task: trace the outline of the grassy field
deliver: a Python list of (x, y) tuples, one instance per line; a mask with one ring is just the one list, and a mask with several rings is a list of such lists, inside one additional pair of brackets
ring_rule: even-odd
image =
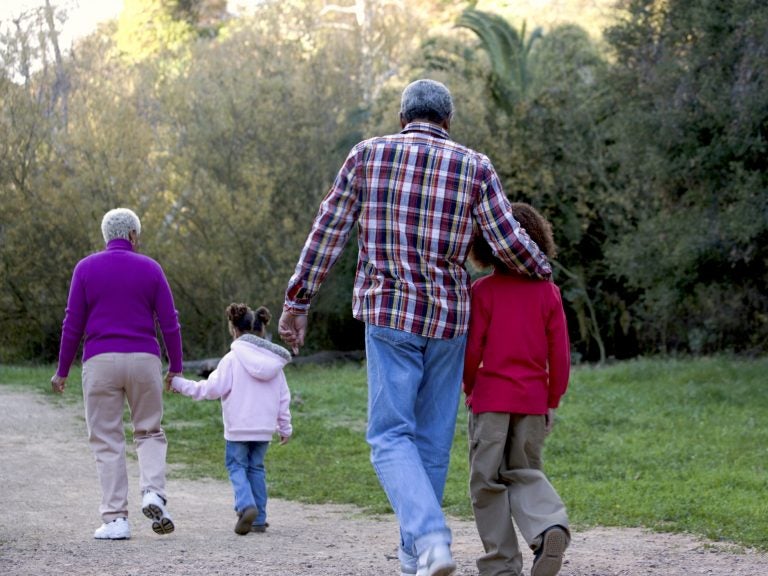
[[(558, 412), (557, 426), (545, 445), (546, 472), (568, 506), (573, 526), (642, 526), (661, 531), (686, 532), (768, 550), (768, 396), (766, 392), (768, 358), (749, 360), (707, 358), (691, 360), (636, 360), (603, 367), (579, 367), (574, 370), (570, 388)], [(370, 465), (364, 437), (366, 402), (365, 370), (360, 364), (328, 367), (297, 367), (286, 370), (293, 397), (294, 439), (286, 446), (273, 445), (266, 456), (270, 496), (315, 503), (332, 502), (356, 504), (372, 512), (390, 511)], [(174, 464), (172, 475), (226, 479), (220, 407), (217, 401), (196, 402), (178, 395), (166, 395), (165, 425), (169, 439), (169, 462)], [(445, 500), (448, 513), (471, 519), (467, 490), (466, 414), (461, 406)], [(0, 383), (46, 392), (53, 367), (0, 367)], [(73, 370), (65, 398), (57, 402), (80, 402), (79, 370)]]

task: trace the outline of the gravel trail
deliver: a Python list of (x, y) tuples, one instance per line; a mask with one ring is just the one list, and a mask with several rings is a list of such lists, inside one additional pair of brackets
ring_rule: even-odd
[[(308, 505), (270, 498), (270, 527), (266, 534), (235, 535), (229, 483), (218, 481), (194, 481), (182, 479), (171, 473), (168, 483), (169, 508), (178, 529), (169, 536), (156, 536), (139, 509), (138, 474), (135, 462), (129, 458), (131, 539), (126, 541), (96, 541), (91, 536), (100, 523), (98, 512), (99, 493), (95, 467), (87, 445), (84, 421), (78, 405), (58, 402), (10, 387), (0, 385), (0, 575), (143, 576), (249, 575), (262, 576), (397, 576), (400, 568), (396, 558), (397, 526), (392, 515), (371, 517), (350, 506)], [(767, 555), (685, 536), (653, 533), (638, 529), (600, 528), (574, 533), (561, 576), (696, 576), (768, 576)], [(477, 575), (473, 560), (482, 550), (472, 522), (450, 519), (454, 540), (453, 552), (458, 564), (457, 576)], [(529, 573), (531, 556), (525, 555), (525, 575)]]

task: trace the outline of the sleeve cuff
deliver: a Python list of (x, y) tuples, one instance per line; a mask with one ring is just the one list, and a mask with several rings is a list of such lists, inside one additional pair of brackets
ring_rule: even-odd
[(308, 315), (309, 307), (309, 303), (303, 303), (286, 301), (283, 306), (284, 311), (294, 315)]

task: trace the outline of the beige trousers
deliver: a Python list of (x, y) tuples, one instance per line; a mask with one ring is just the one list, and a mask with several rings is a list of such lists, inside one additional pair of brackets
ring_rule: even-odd
[(128, 483), (123, 415), (126, 399), (129, 406), (139, 464), (141, 493), (152, 491), (165, 498), (165, 475), (167, 442), (161, 423), (163, 412), (163, 381), (160, 358), (151, 354), (143, 353), (110, 353), (94, 356), (83, 364), (83, 389), (89, 444), (95, 458), (102, 494), (100, 512), (104, 523), (127, 516)]
[(470, 412), (468, 425), (470, 470), (470, 492), (476, 524), (486, 553), (476, 561), (481, 576), (518, 576), (522, 574), (522, 556), (515, 531), (515, 523), (529, 546), (533, 549), (539, 546), (541, 533), (551, 526), (560, 525), (568, 529), (568, 520), (564, 504), (542, 471), (541, 453), (546, 435), (544, 416), (501, 413), (488, 413), (474, 414)]

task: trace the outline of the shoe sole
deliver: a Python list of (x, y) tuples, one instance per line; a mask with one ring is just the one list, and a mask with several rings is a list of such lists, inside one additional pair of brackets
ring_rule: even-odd
[(129, 536), (111, 537), (106, 536), (102, 537), (94, 536), (94, 539), (101, 540), (129, 540), (130, 538), (130, 534)]
[(164, 515), (163, 510), (154, 503), (142, 508), (143, 514), (152, 521), (152, 528), (155, 533), (161, 535), (171, 534), (174, 531), (175, 527), (172, 521), (169, 517)]
[(243, 535), (250, 533), (253, 521), (256, 517), (258, 512), (256, 508), (246, 508), (239, 517), (234, 530), (236, 534)]
[(417, 571), (416, 576), (450, 576), (454, 574), (457, 568), (456, 564), (453, 562), (441, 564), (434, 566), (429, 569), (424, 569)]
[(562, 565), (564, 553), (568, 545), (568, 538), (566, 532), (559, 528), (552, 528), (545, 533), (542, 543), (542, 552), (538, 559), (533, 565), (531, 571), (531, 576), (556, 576)]

